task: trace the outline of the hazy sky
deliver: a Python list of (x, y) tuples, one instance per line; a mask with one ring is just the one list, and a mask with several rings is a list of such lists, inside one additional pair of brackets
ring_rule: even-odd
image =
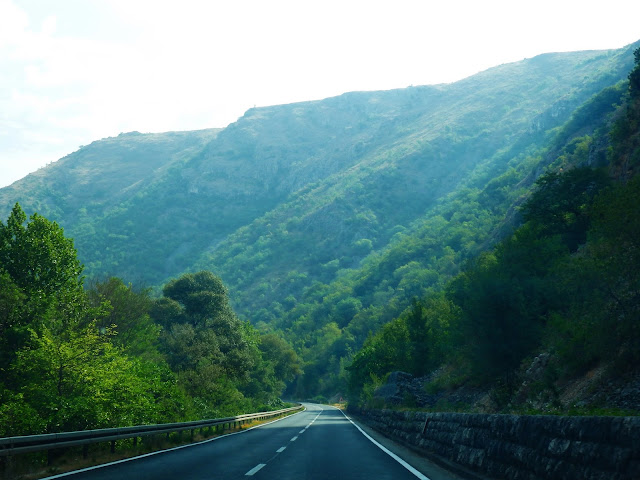
[(553, 51), (619, 48), (640, 39), (640, 2), (632, 0), (498, 0), (339, 0), (223, 0), (0, 0), (0, 188), (94, 140), (130, 131), (151, 132), (224, 127), (242, 115), (248, 108), (324, 98), (355, 90), (376, 90), (455, 81), (490, 67)]

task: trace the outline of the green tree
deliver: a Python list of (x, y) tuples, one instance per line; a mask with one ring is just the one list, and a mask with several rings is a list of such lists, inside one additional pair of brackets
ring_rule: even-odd
[(402, 319), (398, 318), (384, 325), (378, 333), (368, 338), (361, 349), (354, 355), (351, 364), (346, 368), (349, 372), (349, 389), (350, 397), (357, 401), (361, 399), (366, 401), (371, 399), (362, 397), (368, 385), (375, 384), (388, 373), (394, 370), (407, 370), (407, 353), (406, 348), (409, 343), (409, 335), (406, 323)]
[(522, 208), (524, 220), (533, 224), (539, 228), (542, 235), (560, 235), (571, 251), (575, 251), (580, 245), (586, 242), (586, 236), (590, 221), (589, 210), (595, 196), (604, 188), (611, 183), (605, 172), (585, 167), (571, 169), (564, 173), (550, 172), (540, 177), (536, 182), (536, 189)]
[(152, 319), (164, 326), (160, 338), (160, 349), (165, 355), (170, 366), (178, 375), (180, 384), (194, 400), (194, 405), (199, 415), (212, 415), (216, 413), (232, 413), (247, 406), (249, 402), (239, 390), (240, 385), (249, 380), (251, 371), (258, 361), (257, 350), (251, 343), (244, 325), (234, 314), (229, 304), (226, 288), (218, 277), (206, 270), (198, 273), (186, 274), (169, 282), (163, 289), (164, 297), (156, 301), (150, 312)]
[(629, 82), (629, 92), (632, 99), (640, 98), (640, 47), (634, 51), (635, 66), (628, 76)]
[[(137, 297), (118, 280), (99, 284), (90, 302), (82, 286), (81, 267), (71, 240), (66, 238), (59, 226), (34, 213), (25, 226), (26, 217), (17, 203), (6, 224), (0, 224), (0, 403), (0, 433), (4, 435), (30, 434), (158, 422), (184, 418), (186, 400), (176, 383), (175, 376), (157, 354), (152, 361), (127, 356), (122, 349), (133, 346), (131, 353), (141, 353), (139, 347), (151, 333), (140, 325), (148, 320), (143, 311), (149, 306), (148, 296), (136, 304)], [(125, 333), (121, 342), (115, 341), (115, 321), (122, 325)]]
[(300, 359), (290, 345), (280, 336), (273, 334), (261, 335), (259, 342), (259, 348), (262, 354), (262, 359), (272, 365), (274, 376), (278, 379), (285, 382), (293, 380), (295, 376), (301, 373)]
[(168, 396), (179, 396), (170, 379), (160, 381), (149, 374), (149, 366), (125, 356), (108, 340), (112, 332), (99, 333), (94, 323), (63, 337), (46, 328), (40, 333), (31, 330), (32, 337), (28, 348), (20, 350), (11, 369), (24, 380), (20, 390), (24, 401), (35, 408), (46, 425), (46, 431), (53, 432), (152, 423), (176, 416), (177, 404), (162, 412), (159, 408), (167, 408), (174, 400), (168, 401)]
[(164, 297), (174, 300), (182, 306), (184, 315), (175, 320), (181, 319), (197, 327), (218, 318), (232, 315), (228, 300), (228, 291), (220, 279), (212, 273), (207, 271), (203, 271), (193, 274), (186, 274), (169, 282), (163, 289)]
[(635, 177), (625, 185), (619, 185), (599, 195), (594, 202), (592, 228), (589, 233), (590, 241), (582, 255), (569, 259), (563, 269), (562, 284), (564, 297), (570, 299), (568, 308), (554, 316), (554, 346), (561, 354), (565, 362), (575, 369), (585, 369), (600, 361), (618, 360), (619, 370), (633, 368), (640, 364), (640, 357), (637, 346), (640, 342), (640, 229), (640, 217), (637, 207), (640, 201), (640, 177)]
[(568, 249), (557, 235), (547, 237), (541, 234), (538, 228), (529, 224), (519, 229), (509, 238), (497, 245), (493, 252), (483, 253), (462, 273), (447, 285), (446, 297), (460, 309), (453, 326), (454, 343), (463, 367), (479, 381), (491, 381), (510, 372), (517, 367), (524, 357), (540, 344), (544, 327), (552, 311), (562, 305), (563, 299), (558, 290), (554, 267), (568, 255)]
[[(63, 336), (99, 312), (88, 312), (81, 279), (82, 266), (77, 259), (72, 240), (65, 238), (61, 227), (37, 214), (32, 215), (26, 224), (27, 219), (19, 204), (15, 204), (6, 224), (0, 223), (0, 283), (3, 287), (0, 296), (0, 363), (6, 367), (14, 362), (16, 353), (30, 343), (30, 329), (39, 332), (49, 329)], [(12, 389), (11, 382), (20, 382), (20, 378), (8, 375), (4, 382)]]
[(626, 109), (614, 124), (610, 132), (611, 146), (607, 154), (615, 176), (625, 181), (632, 177), (640, 162), (640, 49), (636, 49), (634, 53), (635, 59), (635, 66), (629, 75), (629, 97), (626, 103)]
[(23, 306), (26, 296), (18, 286), (13, 281), (11, 277), (8, 273), (0, 271), (0, 341), (3, 347), (2, 350), (6, 352), (9, 350), (15, 350), (16, 346), (10, 337), (15, 328), (20, 326), (23, 319), (22, 314)]
[(0, 222), (0, 267), (9, 274), (17, 286), (23, 290), (34, 303), (38, 297), (57, 296), (67, 294), (82, 295), (82, 274), (83, 267), (77, 259), (77, 253), (71, 239), (65, 238), (63, 229), (56, 224), (37, 214), (31, 216), (26, 226), (24, 224), (27, 219), (19, 204), (16, 204), (5, 225)]
[(160, 332), (160, 327), (150, 319), (149, 312), (153, 302), (151, 298), (149, 289), (137, 290), (130, 284), (126, 286), (121, 279), (113, 277), (101, 282), (95, 282), (87, 292), (91, 304), (95, 307), (104, 307), (108, 312), (98, 320), (97, 326), (100, 330), (112, 327), (117, 334), (112, 337), (112, 343), (123, 349), (125, 353), (135, 356), (157, 356), (157, 342)]

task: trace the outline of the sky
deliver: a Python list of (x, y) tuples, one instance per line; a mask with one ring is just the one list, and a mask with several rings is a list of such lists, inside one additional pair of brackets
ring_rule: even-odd
[(456, 81), (488, 68), (549, 52), (620, 48), (640, 39), (640, 2), (629, 0), (339, 0), (0, 0), (0, 188), (96, 140), (129, 131), (156, 132), (224, 127), (240, 118), (248, 108), (327, 98), (351, 91), (383, 90)]

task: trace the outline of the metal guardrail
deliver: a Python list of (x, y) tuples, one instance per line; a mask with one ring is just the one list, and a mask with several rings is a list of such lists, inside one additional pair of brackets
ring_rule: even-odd
[(268, 419), (303, 409), (302, 405), (295, 407), (273, 411), (241, 415), (233, 417), (176, 423), (136, 426), (56, 433), (26, 436), (20, 436), (0, 438), (0, 457), (33, 452), (111, 441), (113, 446), (115, 441), (124, 439), (142, 437), (151, 435), (175, 432), (190, 431), (193, 435), (193, 429), (204, 428), (222, 425), (243, 424), (248, 421)]

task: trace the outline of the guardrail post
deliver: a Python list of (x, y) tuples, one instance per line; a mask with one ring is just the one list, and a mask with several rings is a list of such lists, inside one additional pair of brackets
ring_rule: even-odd
[(82, 452), (83, 458), (88, 458), (88, 446), (93, 443), (105, 443), (110, 442), (110, 452), (115, 455), (116, 440), (133, 439), (133, 446), (137, 448), (139, 435), (143, 444), (156, 445), (162, 442), (158, 439), (164, 432), (168, 442), (171, 437), (171, 433), (176, 432), (182, 441), (185, 428), (189, 430), (191, 441), (194, 441), (195, 431), (199, 427), (201, 435), (206, 429), (210, 436), (214, 432), (224, 434), (225, 429), (240, 428), (258, 418), (265, 419), (283, 415), (260, 412), (256, 414), (247, 414), (229, 418), (213, 419), (158, 425), (100, 429), (89, 433), (84, 431), (70, 432), (63, 432), (59, 434), (46, 434), (22, 437), (14, 437), (0, 438), (0, 471), (11, 469), (11, 459), (6, 456), (37, 451), (46, 452), (47, 465), (51, 466), (54, 462), (66, 448), (82, 446)]

